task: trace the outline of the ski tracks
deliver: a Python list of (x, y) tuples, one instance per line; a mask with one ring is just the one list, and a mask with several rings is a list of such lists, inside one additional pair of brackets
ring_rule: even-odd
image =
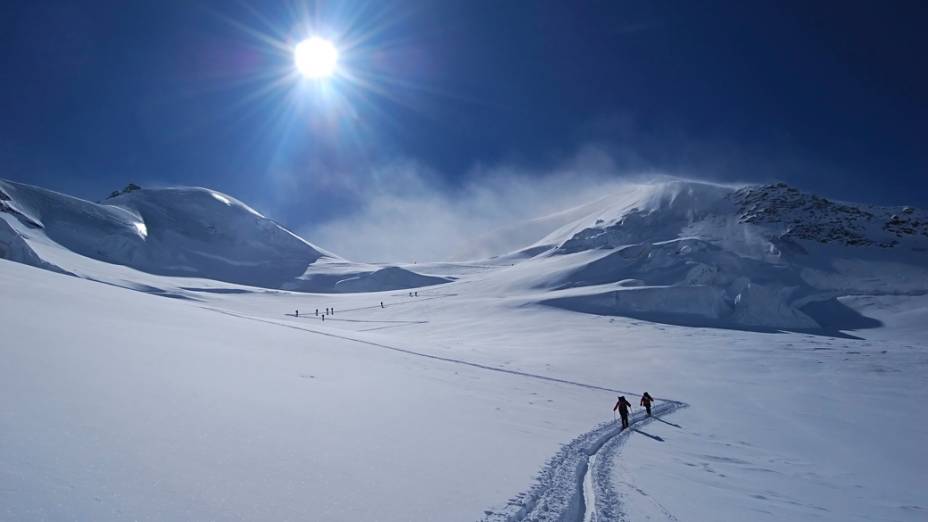
[[(528, 490), (513, 497), (500, 508), (485, 511), (481, 522), (549, 522), (606, 522), (627, 520), (622, 512), (618, 495), (612, 483), (611, 472), (616, 453), (633, 429), (622, 430), (614, 419), (601, 424), (589, 432), (580, 435), (566, 445), (543, 466), (534, 485)], [(239, 318), (349, 341), (414, 356), (491, 371), (596, 390), (635, 396), (636, 394), (611, 388), (543, 375), (492, 366), (454, 358), (440, 356), (326, 331), (246, 315), (210, 307), (201, 307), (207, 310)], [(655, 419), (688, 405), (682, 402), (657, 398), (653, 410)], [(653, 421), (640, 410), (630, 418), (632, 427), (639, 427)]]
[[(601, 522), (625, 520), (618, 494), (612, 483), (612, 466), (618, 451), (633, 429), (622, 430), (616, 421), (608, 421), (581, 435), (562, 447), (560, 451), (546, 463), (538, 475), (536, 482), (530, 489), (515, 496), (499, 509), (485, 511), (481, 522), (554, 522)], [(655, 417), (666, 415), (687, 404), (675, 401), (663, 400), (653, 407)], [(643, 412), (638, 412), (631, 417), (632, 427), (641, 427), (654, 419), (645, 416)]]
[(555, 377), (485, 364), (449, 357), (441, 356), (377, 342), (370, 340), (333, 332), (334, 331), (318, 329), (251, 316), (207, 306), (201, 306), (202, 309), (242, 319), (310, 333), (322, 336), (349, 341), (373, 347), (428, 359), (490, 371), (584, 388), (628, 395), (636, 395), (631, 392)]

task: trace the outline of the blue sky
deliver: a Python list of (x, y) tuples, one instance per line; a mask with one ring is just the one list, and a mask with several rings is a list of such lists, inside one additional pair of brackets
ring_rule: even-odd
[[(12, 0), (0, 6), (0, 105), (0, 163), (4, 176), (97, 200), (128, 182), (208, 186), (232, 194), (294, 228), (306, 230), (358, 211), (373, 191), (387, 191), (400, 202), (405, 191), (429, 191), (452, 198), (516, 168), (527, 180), (579, 161), (610, 176), (653, 171), (725, 181), (784, 181), (840, 199), (928, 206), (928, 97), (928, 36), (923, 27), (928, 8), (924, 2), (725, 2), (705, 1), (499, 2), (495, 1), (349, 2), (116, 1), (48, 2)], [(356, 79), (319, 86), (294, 78), (288, 48), (313, 32), (332, 37), (343, 46), (342, 67)], [(584, 162), (592, 149), (601, 161)]]

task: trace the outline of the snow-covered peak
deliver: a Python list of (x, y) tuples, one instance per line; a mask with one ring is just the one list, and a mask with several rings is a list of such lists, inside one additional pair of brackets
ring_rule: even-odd
[(522, 251), (529, 259), (509, 275), (514, 287), (552, 290), (558, 296), (548, 301), (576, 310), (605, 314), (632, 315), (676, 323), (813, 330), (837, 323), (850, 324), (835, 296), (865, 294), (908, 294), (928, 291), (928, 220), (924, 211), (908, 207), (889, 207), (837, 202), (781, 184), (738, 187), (682, 180), (632, 184), (581, 209), (584, 216), (554, 232), (533, 247)]
[(552, 233), (539, 243), (556, 246), (560, 254), (600, 248), (616, 248), (632, 244), (696, 237), (713, 241), (731, 241), (748, 235), (755, 245), (759, 240), (775, 245), (787, 242), (812, 242), (851, 246), (901, 247), (917, 250), (928, 248), (928, 213), (909, 207), (889, 207), (837, 202), (798, 190), (783, 183), (738, 187), (683, 180), (628, 185), (620, 192), (603, 199), (585, 217)]
[(242, 212), (258, 217), (265, 218), (259, 212), (233, 197), (214, 190), (198, 187), (175, 187), (146, 189), (130, 183), (123, 191), (115, 192), (105, 200), (103, 204), (132, 208), (155, 205), (161, 207), (196, 209), (201, 213), (208, 216), (218, 213), (232, 214)]
[(155, 274), (196, 276), (254, 285), (275, 287), (303, 273), (307, 265), (327, 254), (230, 196), (202, 188), (129, 189), (99, 204), (60, 194), (37, 187), (11, 182), (2, 182), (0, 186), (10, 199), (8, 204), (25, 223), (42, 228), (48, 238), (70, 250), (91, 258), (132, 267)]
[(573, 252), (595, 248), (612, 248), (644, 241), (663, 241), (679, 238), (687, 226), (709, 215), (730, 212), (732, 207), (727, 198), (737, 189), (724, 185), (686, 180), (673, 179), (668, 181), (628, 184), (619, 191), (600, 199), (591, 206), (586, 216), (553, 232), (538, 244), (555, 245), (561, 253)]
[[(197, 277), (261, 287), (321, 291), (339, 291), (352, 285), (337, 286), (343, 279), (362, 280), (368, 283), (354, 285), (372, 290), (403, 288), (446, 282), (446, 279), (425, 277), (405, 270), (407, 277), (366, 277), (384, 268), (346, 262), (303, 239), (234, 197), (210, 189), (194, 187), (143, 188), (133, 184), (113, 193), (101, 203), (95, 203), (29, 185), (0, 180), (0, 218), (5, 220), (0, 255), (13, 257), (5, 252), (18, 252), (15, 259), (37, 265), (36, 256), (24, 247), (22, 240), (41, 236), (67, 250), (100, 261), (128, 266), (151, 274)], [(341, 262), (349, 267), (336, 277), (312, 278), (320, 261)]]

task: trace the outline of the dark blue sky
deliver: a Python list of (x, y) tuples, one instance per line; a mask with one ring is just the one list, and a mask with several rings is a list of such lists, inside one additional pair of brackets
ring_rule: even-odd
[[(592, 144), (609, 151), (620, 169), (651, 170), (722, 180), (782, 180), (841, 199), (928, 206), (928, 2), (655, 1), (547, 2), (458, 1), (301, 3), (176, 0), (65, 2), (5, 1), (0, 8), (0, 164), (3, 176), (97, 200), (128, 182), (208, 186), (232, 194), (292, 226), (330, 218), (358, 203), (378, 166), (409, 159), (431, 172), (432, 183), (452, 192), (473, 181), (474, 165), (514, 164), (542, 172)], [(332, 82), (328, 92), (280, 79), (291, 67), (291, 57), (274, 48), (270, 39), (290, 45), (306, 34), (305, 21), (351, 45), (342, 65), (365, 83)]]

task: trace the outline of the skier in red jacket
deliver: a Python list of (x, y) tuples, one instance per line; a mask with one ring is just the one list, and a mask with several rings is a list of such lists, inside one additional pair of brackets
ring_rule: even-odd
[(642, 396), (640, 403), (640, 405), (646, 409), (648, 418), (652, 415), (651, 406), (654, 399), (646, 391)]

